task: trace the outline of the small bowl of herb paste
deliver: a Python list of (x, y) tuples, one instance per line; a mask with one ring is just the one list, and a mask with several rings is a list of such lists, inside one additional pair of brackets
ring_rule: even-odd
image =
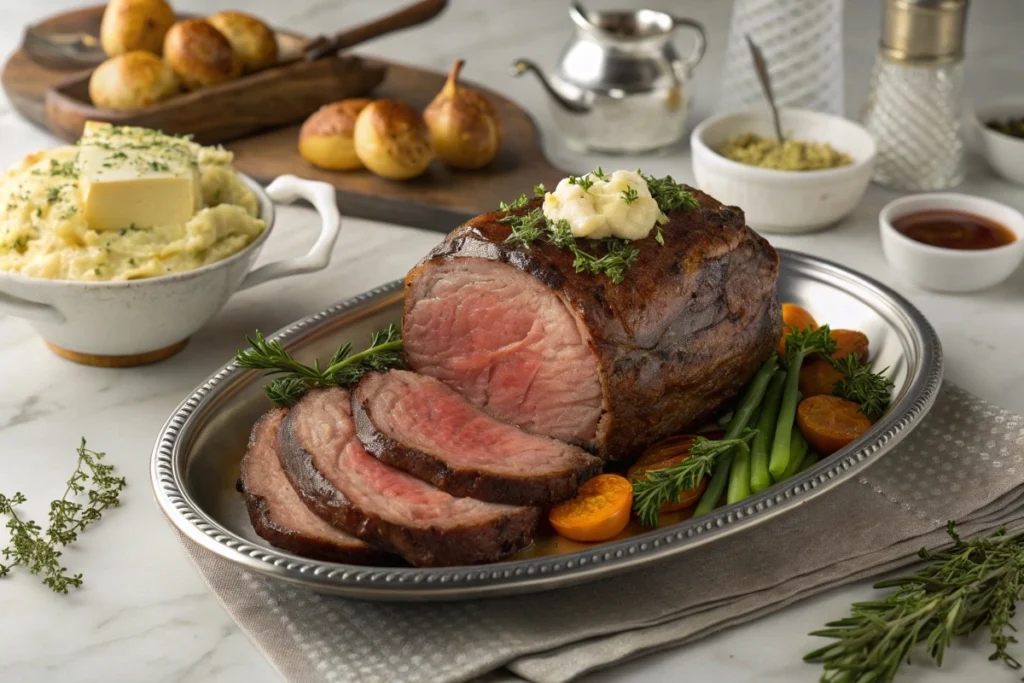
[(979, 150), (996, 174), (1013, 183), (1024, 185), (1024, 98), (1015, 98), (996, 101), (977, 108), (974, 117), (974, 127)]
[(838, 222), (857, 206), (870, 181), (876, 149), (872, 136), (859, 124), (839, 116), (799, 109), (781, 109), (780, 116), (784, 139), (778, 140), (767, 107), (717, 115), (697, 125), (691, 136), (693, 170), (699, 188), (724, 202), (744, 209), (748, 225), (759, 231), (774, 233), (803, 233), (822, 229)]

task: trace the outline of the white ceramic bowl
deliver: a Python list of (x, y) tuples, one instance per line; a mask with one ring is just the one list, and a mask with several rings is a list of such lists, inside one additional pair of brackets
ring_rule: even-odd
[(1003, 119), (1011, 117), (1024, 117), (1024, 98), (1018, 97), (991, 102), (975, 108), (973, 122), (978, 146), (982, 154), (995, 172), (1002, 177), (1017, 184), (1024, 185), (1024, 139), (1010, 136), (987, 127), (985, 123), (992, 119)]
[[(1024, 258), (1024, 214), (1010, 207), (986, 198), (955, 193), (929, 193), (906, 196), (888, 203), (881, 211), (879, 217), (882, 247), (886, 258), (894, 269), (911, 282), (925, 289), (943, 292), (971, 292), (994, 286), (1011, 275)], [(1010, 244), (990, 249), (976, 250), (958, 250), (927, 245), (911, 239), (896, 230), (892, 225), (897, 218), (926, 210), (952, 210), (970, 213), (991, 219), (1014, 232), (1016, 240)]]
[[(259, 198), (261, 215), (268, 225), (262, 235), (241, 251), (221, 261), (191, 271), (152, 278), (114, 282), (86, 282), (27, 277), (19, 274), (0, 272), (0, 311), (29, 319), (38, 333), (61, 355), (102, 365), (104, 358), (111, 359), (110, 365), (133, 364), (115, 359), (156, 360), (174, 353), (225, 304), (233, 293), (273, 279), (320, 270), (327, 265), (340, 230), (340, 218), (332, 186), (287, 175), (277, 178), (264, 190), (253, 179), (242, 177)], [(290, 202), (299, 198), (307, 199), (317, 210), (322, 221), (320, 235), (308, 253), (301, 257), (274, 262), (249, 272), (274, 226), (274, 202)]]
[(724, 114), (707, 119), (696, 127), (691, 136), (692, 166), (698, 187), (725, 204), (738, 206), (744, 210), (748, 225), (761, 232), (780, 233), (802, 233), (814, 231), (833, 224), (852, 211), (863, 195), (871, 177), (876, 147), (871, 135), (859, 124), (838, 116), (798, 109), (781, 109), (780, 116), (784, 135), (808, 142), (825, 142), (852, 157), (853, 163), (847, 166), (816, 171), (786, 171), (760, 168), (732, 161), (714, 151), (736, 135), (749, 132), (764, 136), (775, 136), (769, 111), (765, 108)]

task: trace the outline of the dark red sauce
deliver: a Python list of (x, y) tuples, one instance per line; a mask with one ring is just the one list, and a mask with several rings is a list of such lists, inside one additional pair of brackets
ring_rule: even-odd
[(943, 209), (923, 211), (900, 217), (893, 222), (895, 229), (913, 240), (936, 247), (961, 250), (978, 250), (995, 248), (1012, 243), (1017, 239), (1013, 231), (990, 219), (970, 213)]

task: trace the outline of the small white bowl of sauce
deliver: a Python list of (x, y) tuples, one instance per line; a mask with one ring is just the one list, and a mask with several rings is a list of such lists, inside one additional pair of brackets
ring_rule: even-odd
[(986, 198), (955, 193), (929, 193), (908, 196), (892, 201), (881, 210), (879, 220), (883, 252), (890, 265), (911, 282), (925, 289), (943, 292), (970, 292), (989, 288), (1008, 278), (1019, 266), (1024, 256), (1024, 214), (1008, 206)]

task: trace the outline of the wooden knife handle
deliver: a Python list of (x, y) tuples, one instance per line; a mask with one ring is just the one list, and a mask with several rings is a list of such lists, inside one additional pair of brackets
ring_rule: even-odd
[(365, 24), (343, 31), (328, 39), (319, 38), (308, 45), (304, 52), (306, 60), (314, 60), (389, 33), (421, 24), (438, 15), (448, 5), (448, 0), (420, 0), (403, 9)]

